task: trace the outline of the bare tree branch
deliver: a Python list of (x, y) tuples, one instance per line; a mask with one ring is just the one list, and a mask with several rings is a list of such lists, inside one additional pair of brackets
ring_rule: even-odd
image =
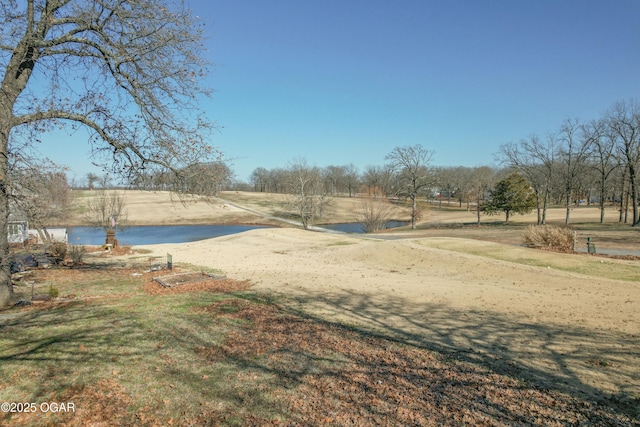
[(204, 23), (192, 15), (183, 3), (166, 0), (4, 0), (0, 6), (0, 101), (0, 307), (11, 299), (6, 232), (10, 188), (8, 174), (10, 138), (20, 129), (29, 127), (34, 134), (54, 126), (84, 127), (90, 131), (89, 145), (92, 149), (92, 160), (111, 172), (128, 178), (168, 170), (178, 177), (170, 182), (178, 188), (185, 188), (185, 182), (193, 181), (194, 166), (202, 162), (214, 162), (220, 154), (208, 144), (214, 126), (202, 114), (198, 107), (200, 98), (211, 95), (211, 90), (201, 85), (209, 69), (203, 35)]
[(391, 167), (400, 174), (400, 188), (396, 188), (396, 194), (400, 196), (409, 198), (412, 203), (412, 214), (411, 219), (412, 229), (416, 229), (417, 215), (417, 201), (420, 191), (431, 184), (432, 180), (428, 167), (432, 161), (433, 152), (427, 150), (420, 145), (413, 146), (396, 147), (384, 158), (390, 161)]

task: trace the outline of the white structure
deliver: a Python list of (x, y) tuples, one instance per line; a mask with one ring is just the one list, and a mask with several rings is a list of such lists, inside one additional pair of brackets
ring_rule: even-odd
[[(68, 234), (66, 228), (47, 228), (46, 231), (49, 235), (51, 239), (51, 242), (59, 242), (68, 243)], [(34, 243), (39, 244), (45, 243), (41, 241), (40, 235), (37, 230), (31, 228), (28, 232), (28, 237), (31, 238)]]
[(21, 244), (25, 242), (29, 237), (28, 232), (28, 220), (24, 216), (11, 212), (8, 218), (7, 230), (9, 243), (17, 243)]
[(28, 231), (28, 223), (25, 219), (25, 221), (8, 221), (8, 244), (17, 243), (22, 244), (27, 240), (29, 236)]
[[(8, 220), (7, 228), (8, 242), (11, 244), (23, 244), (28, 240), (30, 240), (34, 243), (40, 244), (44, 243), (40, 237), (40, 233), (35, 229), (29, 229), (29, 224), (26, 216), (19, 209), (11, 210)], [(47, 228), (46, 231), (50, 237), (51, 241), (68, 243), (68, 234), (66, 228)]]

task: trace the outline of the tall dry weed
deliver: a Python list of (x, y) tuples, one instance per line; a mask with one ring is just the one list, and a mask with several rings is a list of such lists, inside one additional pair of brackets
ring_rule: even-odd
[(538, 247), (565, 253), (569, 253), (574, 251), (574, 233), (572, 229), (568, 227), (557, 226), (553, 225), (530, 225), (524, 233), (523, 237), (525, 245), (532, 247)]
[(358, 214), (358, 221), (362, 223), (362, 228), (365, 233), (375, 233), (386, 229), (386, 226), (391, 217), (392, 206), (386, 198), (363, 198), (361, 202)]

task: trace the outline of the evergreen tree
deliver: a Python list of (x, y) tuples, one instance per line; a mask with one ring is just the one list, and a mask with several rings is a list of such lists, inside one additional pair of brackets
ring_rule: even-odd
[(526, 214), (531, 212), (536, 206), (536, 201), (534, 192), (527, 180), (517, 173), (512, 173), (504, 179), (498, 182), (491, 194), (491, 198), (484, 207), (484, 212), (490, 215), (500, 212), (504, 212), (506, 216), (505, 224), (509, 222), (511, 213)]

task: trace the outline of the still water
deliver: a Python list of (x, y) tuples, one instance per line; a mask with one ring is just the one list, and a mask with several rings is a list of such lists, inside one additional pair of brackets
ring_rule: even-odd
[[(339, 231), (346, 233), (364, 233), (362, 226), (362, 223), (340, 223), (338, 224), (329, 224), (320, 226), (323, 228)], [(386, 223), (387, 229), (398, 227), (405, 226), (410, 223), (406, 221), (390, 221)]]
[[(116, 237), (121, 245), (143, 245), (167, 243), (184, 243), (233, 234), (255, 229), (268, 228), (268, 226), (244, 225), (173, 225), (171, 226), (133, 226), (118, 230)], [(93, 227), (68, 227), (68, 243), (75, 245), (101, 245), (105, 243), (105, 230)], [(346, 233), (363, 233), (362, 223), (341, 223), (321, 226), (325, 228)], [(408, 225), (407, 221), (391, 221), (387, 223), (387, 228), (392, 228)]]
[[(269, 228), (265, 226), (245, 225), (175, 225), (173, 226), (132, 226), (117, 231), (116, 237), (121, 245), (142, 245), (168, 243), (180, 243), (196, 241), (210, 238), (233, 234), (260, 228)], [(101, 245), (105, 243), (105, 230), (93, 227), (68, 227), (68, 243), (75, 245)]]

